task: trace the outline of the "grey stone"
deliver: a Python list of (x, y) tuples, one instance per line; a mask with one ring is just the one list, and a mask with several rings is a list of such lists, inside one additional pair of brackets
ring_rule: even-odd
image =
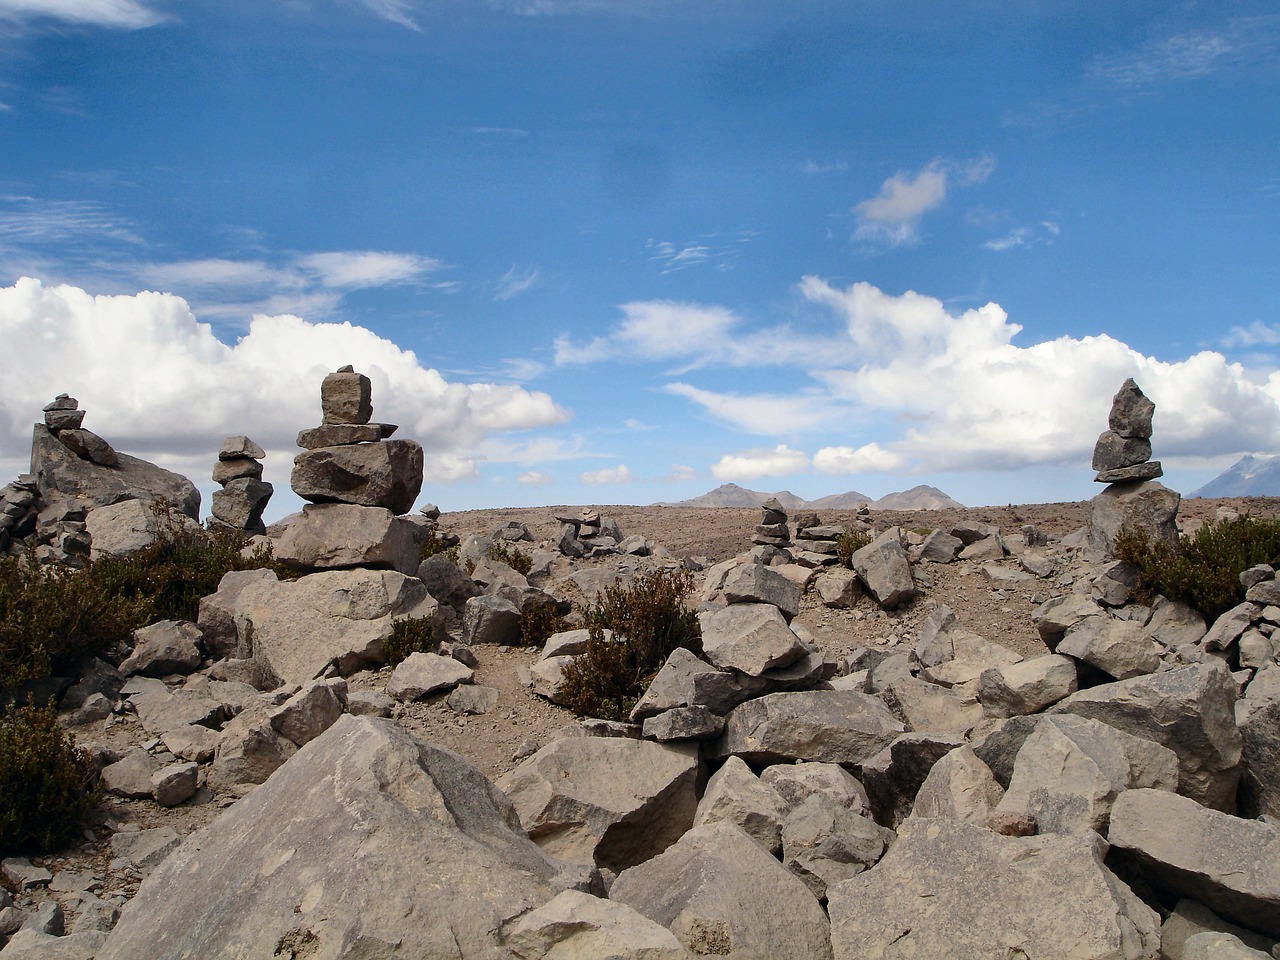
[(1103, 685), (1077, 692), (1053, 708), (1053, 713), (1068, 713), (1099, 720), (1122, 731), (1154, 741), (1172, 750), (1179, 758), (1179, 792), (1214, 809), (1233, 809), (1243, 743), (1233, 715), (1237, 689), (1226, 667), (1215, 661)]
[(1119, 483), (1155, 480), (1163, 475), (1162, 464), (1158, 461), (1151, 461), (1141, 464), (1101, 471), (1095, 476), (1095, 482), (1106, 483)]
[[(263, 474), (263, 465), (256, 460), (244, 457), (216, 461), (212, 471), (211, 478), (217, 484), (225, 484), (231, 481), (244, 478), (260, 480)], [(218, 515), (215, 510), (214, 515)]]
[(519, 642), (521, 613), (517, 604), (500, 595), (486, 594), (470, 598), (465, 605), (463, 615), (463, 640), (469, 644), (487, 643), (513, 645)]
[(326, 375), (321, 385), (321, 403), (324, 424), (367, 424), (372, 416), (371, 381), (367, 376), (355, 372), (347, 366), (337, 371)]
[(962, 540), (936, 528), (925, 537), (924, 541), (917, 550), (918, 558), (923, 561), (937, 563), (950, 563), (955, 560), (965, 545)]
[(206, 786), (217, 795), (244, 796), (264, 782), (298, 750), (298, 746), (275, 731), (269, 716), (276, 704), (267, 698), (241, 713), (227, 723), (222, 732), (213, 761), (206, 778)]
[(165, 748), (182, 759), (199, 763), (207, 763), (212, 761), (221, 738), (221, 734), (201, 725), (187, 724), (162, 732), (160, 736)]
[(1243, 766), (1239, 796), (1242, 815), (1253, 817), (1264, 815), (1280, 818), (1280, 699), (1269, 699), (1240, 712), (1239, 728), (1242, 739), (1242, 754)]
[(1151, 400), (1146, 397), (1133, 379), (1128, 378), (1114, 396), (1108, 420), (1109, 429), (1123, 437), (1132, 438), (1149, 438), (1152, 434), (1152, 422), (1155, 406)]
[(464, 573), (456, 564), (443, 554), (434, 554), (421, 562), (417, 569), (417, 576), (424, 582), (431, 596), (441, 603), (452, 608), (457, 614), (461, 615), (468, 600), (483, 593), (483, 589)]
[(1113, 849), (1123, 852), (1130, 867), (1157, 887), (1200, 902), (1225, 918), (1272, 937), (1280, 937), (1280, 829), (1261, 821), (1244, 820), (1204, 807), (1193, 800), (1164, 791), (1141, 789), (1126, 791), (1116, 801), (1112, 811), (1109, 839)]
[(196, 624), (184, 621), (164, 620), (133, 631), (134, 648), (130, 656), (120, 664), (119, 670), (124, 676), (139, 675), (154, 677), (163, 677), (174, 673), (187, 674), (200, 666), (201, 656), (198, 645), (203, 635)]
[(296, 745), (301, 747), (317, 737), (336, 722), (346, 708), (347, 696), (347, 685), (345, 680), (339, 678), (328, 680), (313, 680), (303, 685), (301, 689), (278, 707), (268, 713), (268, 720), (276, 732)]
[(176, 806), (191, 798), (196, 793), (198, 776), (198, 764), (194, 762), (185, 762), (165, 766), (153, 773), (151, 778), (152, 794), (156, 802), (162, 806), (169, 807)]
[(734, 669), (756, 678), (767, 670), (792, 664), (805, 655), (806, 651), (798, 638), (789, 628), (782, 612), (772, 604), (741, 602), (699, 614), (703, 654), (713, 665), (723, 669)]
[(346, 716), (295, 756), (264, 785), (189, 838), (141, 887), (96, 960), (157, 960), (180, 956), (195, 960), (240, 956), (266, 958), (293, 943), (295, 956), (334, 957), (496, 957), (504, 955), (497, 938), (503, 925), (583, 881), (580, 872), (566, 874), (523, 835), (509, 802), (467, 761), (453, 752), (417, 741), (390, 721)]
[(180, 527), (181, 521), (167, 514), (152, 501), (137, 499), (130, 499), (90, 509), (85, 519), (85, 528), (91, 539), (90, 558), (95, 560), (105, 556), (127, 557), (135, 554), (160, 541), (166, 534), (171, 525)]
[(140, 748), (134, 748), (128, 752), (119, 760), (102, 769), (101, 780), (106, 793), (134, 799), (151, 798), (153, 786), (152, 775), (160, 769), (161, 764), (146, 751)]
[(235, 620), (235, 605), (241, 593), (249, 584), (276, 579), (272, 571), (266, 569), (245, 570), (225, 573), (219, 583), (217, 591), (202, 598), (199, 602), (196, 622), (201, 634), (200, 642), (204, 650), (214, 659), (236, 655), (238, 641)]
[(664, 742), (683, 740), (714, 740), (722, 735), (725, 725), (724, 719), (703, 706), (676, 707), (645, 719), (642, 724), (642, 734), (644, 738)]
[(819, 901), (825, 902), (830, 885), (854, 876), (875, 865), (895, 838), (893, 832), (850, 810), (826, 796), (815, 793), (788, 814), (782, 829), (783, 865), (802, 880)]
[(306, 575), (294, 581), (264, 580), (246, 585), (235, 604), (235, 614), (242, 655), (258, 660), (282, 683), (300, 685), (325, 673), (331, 666), (344, 676), (386, 660), (382, 642), (390, 636), (395, 618), (427, 618), (440, 627), (438, 607), (421, 581), (394, 571), (356, 570), (333, 570)]
[(953, 749), (933, 765), (917, 792), (909, 817), (960, 820), (980, 825), (985, 824), (988, 816), (1000, 803), (1005, 792), (996, 781), (989, 767), (979, 759), (967, 744)]
[(860, 776), (877, 822), (893, 828), (909, 816), (917, 795), (933, 766), (954, 749), (965, 744), (964, 736), (952, 733), (905, 733), (861, 765)]
[(211, 499), (211, 512), (214, 517), (234, 528), (242, 530), (261, 530), (262, 516), (274, 491), (273, 484), (250, 476), (228, 480), (219, 491), (214, 492)]
[(164, 826), (130, 832), (119, 832), (112, 835), (110, 842), (110, 850), (113, 856), (126, 859), (145, 875), (150, 873), (164, 862), (167, 857), (182, 845), (182, 839), (171, 827)]
[(93, 432), (82, 428), (59, 429), (56, 435), (58, 440), (79, 458), (104, 467), (114, 467), (118, 462), (118, 454), (106, 440)]
[(879, 694), (894, 715), (904, 723), (907, 730), (919, 732), (944, 732), (965, 733), (984, 719), (983, 706), (974, 699), (965, 699), (945, 687), (910, 677), (904, 677), (896, 680)]
[(1235, 936), (1225, 933), (1206, 932), (1197, 934), (1187, 939), (1182, 956), (1186, 960), (1271, 960), (1272, 953), (1253, 949)]
[(247, 458), (256, 460), (260, 460), (266, 457), (266, 452), (262, 447), (244, 435), (229, 436), (222, 442), (218, 454), (218, 461), (230, 461)]
[(425, 533), (420, 525), (396, 516), (386, 508), (340, 503), (305, 504), (301, 514), (275, 543), (274, 558), (289, 567), (307, 571), (361, 567), (395, 570), (408, 576), (417, 576)]
[(565, 670), (574, 660), (574, 656), (552, 656), (537, 661), (528, 668), (531, 682), (531, 688), (534, 693), (554, 703), (564, 706), (568, 703), (565, 687)]
[(886, 747), (904, 728), (879, 699), (855, 691), (833, 691), (775, 693), (749, 701), (733, 709), (727, 716), (725, 733), (715, 746), (714, 755), (723, 759), (733, 754), (751, 763), (764, 764), (790, 760), (810, 760), (851, 765), (860, 763)]
[(64, 936), (56, 936), (33, 929), (22, 929), (13, 936), (2, 952), (4, 960), (93, 960), (108, 935), (98, 931), (86, 931)]
[(807, 960), (831, 960), (829, 924), (819, 905), (804, 884), (731, 823), (720, 822), (690, 829), (675, 845), (653, 859), (621, 873), (610, 890), (611, 899), (624, 903), (669, 929), (692, 954), (737, 957), (803, 957)]
[(395, 433), (397, 425), (367, 422), (365, 423), (332, 423), (301, 431), (296, 435), (296, 445), (308, 450), (324, 447), (337, 446), (361, 443), (372, 443), (387, 439)]
[(1085, 619), (1068, 629), (1056, 649), (1057, 654), (1069, 656), (1089, 664), (1119, 681), (1155, 672), (1160, 665), (1159, 648), (1140, 623), (1103, 617), (1094, 617)]
[(841, 567), (820, 575), (815, 582), (815, 588), (824, 606), (834, 609), (849, 609), (855, 606), (862, 593), (860, 581), (854, 571)]
[(675, 708), (702, 706), (717, 714), (723, 714), (750, 697), (751, 693), (731, 672), (721, 671), (702, 660), (686, 648), (677, 648), (669, 656), (631, 713), (631, 721), (637, 722)]
[(379, 691), (363, 689), (348, 691), (347, 710), (352, 716), (365, 716), (381, 718), (390, 717), (396, 701)]
[(828, 892), (835, 958), (846, 960), (874, 956), (889, 960), (917, 957), (1070, 957), (1074, 960), (1152, 960), (1159, 950), (1159, 918), (1102, 864), (1106, 845), (1097, 835), (1069, 836), (1006, 837), (958, 820), (911, 819), (900, 827), (898, 838), (875, 869), (833, 885)]
[(787, 811), (785, 800), (775, 789), (762, 781), (738, 757), (730, 757), (708, 782), (702, 798), (698, 804), (694, 826), (723, 821), (736, 825), (772, 855), (777, 856), (782, 852), (782, 823)]
[(1149, 438), (1135, 437), (1124, 437), (1113, 431), (1109, 430), (1102, 433), (1095, 444), (1092, 467), (1096, 471), (1109, 471), (1133, 466), (1145, 463), (1151, 459), (1152, 447)]
[(423, 474), (423, 450), (416, 442), (408, 440), (390, 440), (374, 444), (360, 444), (318, 448), (304, 452), (295, 457), (291, 480), (292, 489), (300, 498), (313, 502), (337, 502), (387, 508), (396, 514), (408, 513), (421, 490)]
[(642, 740), (590, 737), (554, 740), (499, 779), (496, 785), (509, 796), (529, 837), (549, 854), (572, 863), (597, 865), (618, 871), (653, 857), (678, 839), (693, 822), (697, 801), (695, 793), (700, 765), (696, 745), (664, 745)]
[(1078, 689), (1077, 670), (1072, 660), (1064, 656), (1049, 654), (1024, 660), (1015, 664), (1001, 664), (983, 671), (978, 681), (978, 696), (986, 716), (999, 718), (1036, 713), (1066, 698)]
[(29, 859), (24, 857), (9, 857), (0, 861), (0, 873), (20, 894), (49, 884), (54, 877), (48, 870), (41, 866), (33, 865)]
[(810, 796), (821, 795), (860, 815), (867, 815), (870, 810), (867, 794), (861, 783), (838, 764), (819, 762), (800, 762), (792, 764), (777, 764), (767, 767), (761, 774), (761, 780), (775, 789), (787, 804), (789, 809), (797, 807)]
[(779, 609), (788, 622), (799, 612), (801, 588), (771, 567), (758, 563), (743, 564), (726, 579), (723, 588), (723, 595), (729, 604), (769, 604)]
[(1181, 499), (1179, 494), (1154, 481), (1137, 480), (1113, 483), (1091, 500), (1089, 527), (1090, 544), (1108, 556), (1112, 555), (1116, 536), (1122, 528), (1127, 527), (1142, 531), (1150, 542), (1176, 543), (1178, 536), (1176, 518)]
[(1232, 608), (1219, 616), (1205, 634), (1202, 640), (1203, 649), (1211, 651), (1229, 649), (1250, 626), (1261, 617), (1262, 607), (1247, 601)]
[(543, 906), (524, 915), (503, 931), (503, 943), (521, 960), (591, 960), (596, 957), (614, 960), (687, 960), (689, 954), (671, 932), (624, 904), (570, 890), (562, 892)]
[(461, 683), (470, 683), (474, 675), (473, 670), (450, 657), (442, 657), (436, 654), (419, 652), (412, 654), (396, 666), (386, 687), (386, 694), (403, 703), (421, 699), (433, 693), (451, 689)]
[(1052, 650), (1056, 649), (1068, 629), (1088, 618), (1103, 616), (1105, 612), (1101, 606), (1090, 597), (1083, 594), (1074, 593), (1052, 598), (1039, 606), (1032, 614), (1032, 621), (1035, 625), (1042, 641)]
[(901, 544), (901, 531), (896, 526), (887, 530), (871, 543), (854, 553), (852, 559), (852, 567), (858, 574), (872, 596), (883, 609), (894, 609), (915, 597), (917, 590), (906, 553)]
[(1250, 947), (1261, 952), (1263, 956), (1270, 957), (1275, 944), (1272, 939), (1245, 929), (1222, 919), (1202, 904), (1190, 899), (1182, 898), (1161, 927), (1161, 955), (1168, 960), (1185, 960), (1184, 947), (1191, 937), (1204, 933), (1225, 933), (1233, 936)]
[(481, 715), (489, 713), (498, 703), (500, 694), (496, 688), (472, 684), (457, 686), (449, 695), (446, 702), (450, 709), (459, 715)]
[(1001, 536), (997, 533), (964, 546), (959, 555), (959, 559), (973, 561), (991, 561), (1000, 560), (1009, 554)]

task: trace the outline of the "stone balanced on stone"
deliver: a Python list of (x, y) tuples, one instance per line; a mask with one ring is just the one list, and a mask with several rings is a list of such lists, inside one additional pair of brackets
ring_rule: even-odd
[(1144, 395), (1132, 378), (1126, 380), (1114, 397), (1109, 418), (1109, 429), (1100, 435), (1095, 446), (1092, 465), (1097, 472), (1095, 482), (1106, 483), (1154, 479), (1164, 475), (1160, 462), (1151, 460), (1152, 449), (1151, 440), (1154, 403)]
[(212, 495), (210, 527), (222, 527), (254, 533), (263, 533), (262, 515), (273, 493), (273, 485), (262, 480), (263, 467), (260, 461), (265, 455), (265, 451), (246, 436), (227, 437), (221, 446), (211, 478), (223, 488)]
[(420, 491), (423, 477), (423, 450), (414, 440), (387, 440), (396, 431), (397, 425), (372, 422), (371, 384), (368, 377), (355, 372), (351, 366), (345, 366), (324, 378), (321, 390), (323, 418), (321, 426), (298, 433), (297, 442), (305, 450), (295, 458), (291, 479), (292, 490), (303, 499), (315, 503), (338, 503), (387, 508), (397, 515), (409, 512)]
[(85, 411), (78, 409), (78, 401), (66, 394), (60, 394), (43, 409), (45, 425), (56, 438), (79, 458), (102, 466), (111, 467), (118, 464), (118, 455), (108, 442), (93, 432), (82, 428)]
[(788, 525), (788, 516), (785, 509), (776, 497), (771, 497), (762, 504), (762, 519), (760, 524), (756, 526), (752, 542), (757, 545), (785, 548), (791, 545), (790, 532)]

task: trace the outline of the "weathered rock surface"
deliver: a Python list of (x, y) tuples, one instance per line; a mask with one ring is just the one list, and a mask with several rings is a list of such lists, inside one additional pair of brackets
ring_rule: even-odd
[(1068, 657), (1050, 654), (1028, 659), (1015, 664), (1001, 664), (983, 671), (978, 681), (978, 696), (987, 717), (1001, 718), (1036, 713), (1064, 699), (1078, 689), (1078, 679), (1076, 666)]
[(799, 762), (794, 764), (776, 764), (768, 767), (761, 773), (761, 780), (775, 789), (787, 804), (788, 810), (797, 807), (809, 797), (816, 794), (824, 796), (860, 815), (868, 814), (870, 807), (866, 792), (861, 783), (838, 764), (818, 762)]
[(199, 627), (193, 623), (182, 621), (164, 620), (136, 630), (133, 634), (134, 648), (130, 656), (119, 665), (120, 673), (126, 676), (139, 675), (151, 677), (162, 677), (177, 673), (189, 673), (200, 665), (201, 657), (198, 645), (202, 636)]
[(1092, 499), (1089, 526), (1090, 544), (1107, 555), (1111, 555), (1114, 549), (1115, 538), (1121, 529), (1126, 526), (1143, 531), (1151, 542), (1176, 543), (1178, 535), (1176, 519), (1181, 496), (1157, 482), (1137, 480), (1112, 484)]
[(390, 440), (379, 443), (333, 446), (304, 451), (295, 458), (290, 484), (297, 495), (311, 502), (336, 502), (386, 508), (397, 514), (408, 513), (420, 492), (423, 474), (423, 450), (416, 442), (408, 440)]
[(837, 960), (961, 957), (983, 958), (1052, 957), (1067, 960), (1154, 960), (1159, 950), (1159, 918), (1102, 864), (1105, 845), (1097, 836), (1001, 837), (981, 827), (954, 820), (911, 819), (902, 824), (897, 840), (875, 869), (831, 886), (828, 891), (833, 949)]
[(505, 922), (542, 905), (572, 883), (523, 835), (510, 804), (472, 765), (451, 751), (417, 742), (391, 722), (346, 716), (282, 767), (268, 782), (183, 843), (143, 885), (97, 956), (99, 960), (167, 960), (171, 958), (272, 958), (287, 955), (325, 960), (388, 956), (495, 958), (506, 956), (497, 934)]
[(955, 819), (981, 825), (985, 823), (989, 814), (1001, 801), (1004, 791), (996, 781), (990, 769), (966, 745), (955, 749), (933, 765), (916, 795), (910, 818)]
[(622, 903), (598, 898), (575, 890), (568, 890), (559, 894), (545, 905), (521, 917), (503, 931), (503, 943), (521, 960), (657, 960), (687, 960), (689, 954), (670, 931)]
[(673, 846), (650, 861), (623, 872), (612, 885), (610, 898), (633, 908), (671, 931), (692, 954), (735, 958), (800, 957), (822, 960), (832, 957), (828, 921), (818, 903), (804, 884), (735, 826), (722, 822), (693, 828)]
[(1115, 679), (1122, 680), (1153, 673), (1160, 665), (1160, 647), (1146, 632), (1142, 624), (1103, 617), (1089, 617), (1070, 627), (1057, 647), (1056, 653), (1071, 657), (1094, 666)]
[(394, 699), (405, 702), (421, 699), (433, 693), (451, 689), (462, 683), (471, 683), (475, 671), (451, 657), (444, 657), (433, 653), (417, 652), (412, 654), (396, 666), (387, 684), (386, 693)]
[(895, 609), (914, 597), (917, 592), (908, 557), (901, 543), (901, 531), (894, 527), (886, 531), (870, 544), (855, 552), (852, 558), (852, 566), (877, 602), (885, 609)]
[(790, 629), (782, 612), (772, 604), (740, 602), (700, 614), (703, 654), (713, 665), (725, 669), (735, 669), (755, 678), (769, 669), (787, 666), (804, 656), (806, 651), (799, 639)]
[(396, 516), (387, 508), (338, 503), (317, 503), (304, 506), (301, 516), (293, 521), (275, 545), (274, 558), (287, 566), (306, 571), (357, 567), (391, 569), (409, 576), (416, 576), (426, 531), (417, 524)]
[(832, 690), (777, 693), (751, 700), (735, 708), (727, 715), (725, 733), (715, 746), (714, 755), (723, 759), (733, 754), (751, 763), (764, 764), (798, 760), (832, 762), (850, 765), (860, 763), (890, 744), (905, 729), (879, 699), (862, 693)]
[(769, 604), (781, 610), (788, 622), (799, 612), (801, 590), (796, 584), (773, 568), (760, 563), (742, 564), (726, 578), (722, 588), (723, 595), (729, 604), (749, 603), (754, 604)]
[(550, 855), (578, 864), (594, 864), (622, 871), (659, 853), (676, 840), (692, 825), (697, 804), (696, 789), (699, 766), (697, 746), (659, 744), (640, 740), (586, 737), (557, 740), (547, 745), (496, 782), (510, 798), (529, 837)]
[(710, 779), (696, 812), (695, 825), (724, 821), (734, 824), (774, 856), (782, 851), (781, 831), (786, 809), (786, 803), (776, 790), (756, 777), (742, 760), (731, 756)]
[(873, 866), (895, 838), (894, 832), (820, 794), (808, 798), (788, 815), (782, 829), (783, 865), (803, 881), (817, 899), (826, 902), (828, 888), (835, 883), (852, 877)]

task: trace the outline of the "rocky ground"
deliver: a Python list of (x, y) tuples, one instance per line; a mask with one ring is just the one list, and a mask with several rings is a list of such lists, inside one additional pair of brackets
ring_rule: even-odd
[[(1027, 656), (1046, 652), (1032, 623), (1031, 612), (1048, 597), (1068, 591), (1076, 573), (1065, 560), (1052, 575), (1005, 584), (992, 581), (975, 561), (922, 565), (924, 594), (900, 609), (886, 613), (867, 597), (848, 610), (829, 609), (811, 592), (805, 594), (798, 619), (833, 660), (859, 648), (914, 644), (922, 621), (941, 603), (951, 608), (964, 627)], [(520, 682), (518, 669), (535, 661), (538, 650), (481, 645), (473, 649), (477, 662), (475, 682), (498, 690), (498, 707), (481, 716), (459, 716), (445, 704), (445, 695), (396, 707), (395, 718), (416, 736), (446, 746), (471, 759), (488, 777), (497, 778), (575, 719), (568, 712), (534, 695)], [(235, 800), (200, 790), (192, 800), (168, 809), (150, 801), (107, 797), (86, 830), (82, 842), (56, 855), (35, 861), (53, 873), (80, 878), (69, 891), (45, 890), (17, 894), (16, 904), (30, 913), (42, 900), (63, 899), (70, 918), (75, 918), (74, 900), (87, 890), (107, 901), (121, 902), (134, 894), (144, 871), (120, 855), (112, 837), (160, 826), (170, 827), (180, 836), (200, 828)], [(626, 535), (638, 534), (666, 548), (672, 556), (723, 560), (747, 551), (760, 510), (616, 506), (599, 505), (600, 515), (615, 520)], [(872, 517), (877, 529), (895, 525), (923, 534), (965, 520), (994, 524), (1012, 538), (1030, 523), (1055, 541), (1069, 536), (1086, 525), (1087, 503), (1057, 503), (902, 513), (876, 512)], [(452, 512), (441, 516), (440, 529), (464, 537), (488, 533), (511, 519), (526, 524), (537, 539), (552, 540), (560, 527), (554, 516), (578, 513), (578, 506)], [(126, 714), (75, 728), (77, 740), (119, 753), (150, 740), (133, 715)], [(1179, 517), (1182, 523), (1211, 518), (1223, 509), (1269, 517), (1280, 513), (1280, 500), (1185, 501)], [(390, 670), (360, 673), (348, 679), (351, 690), (384, 688)], [(852, 512), (821, 512), (823, 524), (840, 525), (853, 519)], [(1002, 563), (1013, 569), (1018, 563), (1012, 557)], [(578, 561), (588, 567), (609, 561)]]

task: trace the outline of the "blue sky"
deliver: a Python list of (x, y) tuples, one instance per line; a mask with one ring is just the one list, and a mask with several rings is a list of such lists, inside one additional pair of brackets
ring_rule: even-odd
[(31, 421), (57, 392), (79, 397), (90, 427), (124, 450), (184, 471), (204, 486), (220, 438), (244, 432), (263, 444), (282, 513), (295, 432), (318, 422), (322, 372), (350, 362), (373, 377), (375, 413), (426, 447), (424, 498), (448, 508), (549, 503), (641, 503), (688, 498), (725, 481), (812, 497), (853, 489), (875, 496), (927, 482), (972, 505), (1091, 497), (1090, 453), (1116, 387), (1133, 375), (1157, 404), (1155, 450), (1174, 489), (1192, 490), (1247, 452), (1280, 452), (1280, 14), (1270, 2), (1161, 3), (703, 0), (220, 0), (0, 0), (0, 328), (11, 357), (0, 407), (0, 464), (10, 476), (24, 470)]

